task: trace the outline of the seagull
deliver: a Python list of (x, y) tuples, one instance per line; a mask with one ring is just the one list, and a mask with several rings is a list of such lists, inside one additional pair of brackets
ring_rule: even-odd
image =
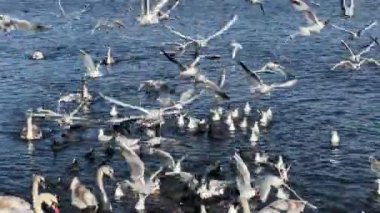
[(242, 45), (236, 41), (234, 39), (230, 44), (231, 47), (233, 48), (232, 53), (232, 59), (235, 59), (236, 56), (238, 51), (242, 49), (243, 49)]
[(273, 62), (267, 62), (263, 67), (256, 71), (252, 71), (256, 73), (256, 74), (261, 73), (277, 73), (277, 72), (285, 76), (285, 79), (292, 78), (294, 78), (294, 75), (284, 69), (286, 68), (277, 63)]
[(141, 12), (140, 16), (137, 17), (138, 22), (139, 20), (140, 25), (148, 25), (157, 24), (162, 20), (167, 20), (172, 10), (178, 6), (179, 2), (178, 0), (176, 2), (172, 7), (165, 12), (162, 11), (162, 8), (170, 1), (168, 0), (161, 0), (154, 6), (152, 10), (150, 8), (150, 0), (141, 0)]
[(118, 187), (116, 190), (118, 195), (121, 196), (125, 194), (122, 190), (122, 184), (126, 186), (131, 188), (134, 192), (138, 193), (139, 199), (134, 208), (139, 211), (145, 209), (145, 201), (148, 196), (155, 193), (159, 190), (160, 185), (157, 176), (162, 170), (162, 167), (156, 172), (149, 177), (150, 178), (145, 178), (145, 167), (144, 163), (136, 153), (129, 147), (122, 143), (118, 143), (121, 149), (121, 153), (127, 162), (129, 166), (130, 172), (130, 179), (133, 181), (126, 180), (122, 183), (118, 185)]
[(188, 156), (186, 155), (182, 156), (178, 161), (175, 161), (171, 154), (160, 149), (155, 148), (151, 148), (150, 150), (150, 154), (154, 154), (158, 155), (161, 161), (164, 165), (163, 166), (171, 170), (171, 172), (167, 173), (166, 174), (166, 175), (171, 174), (177, 174), (182, 172), (181, 169), (181, 164), (184, 159)]
[(229, 29), (238, 19), (238, 15), (233, 15), (232, 19), (227, 22), (222, 28), (212, 35), (208, 36), (207, 38), (195, 39), (188, 36), (186, 36), (179, 32), (174, 30), (172, 27), (166, 26), (169, 30), (169, 31), (178, 36), (182, 39), (188, 42), (189, 43), (186, 43), (185, 47), (190, 44), (195, 44), (197, 48), (202, 47), (206, 47), (210, 41), (218, 36), (219, 36)]
[(243, 69), (249, 76), (250, 77), (251, 89), (250, 88), (251, 93), (255, 93), (257, 92), (261, 94), (270, 94), (270, 92), (276, 89), (281, 88), (288, 88), (293, 86), (297, 83), (297, 79), (294, 79), (288, 80), (282, 83), (274, 83), (269, 85), (264, 83), (257, 74), (251, 71), (244, 63), (240, 61), (239, 63), (240, 65)]
[(101, 72), (99, 71), (100, 65), (100, 63), (99, 63), (95, 66), (94, 62), (92, 58), (88, 53), (83, 50), (80, 50), (81, 54), (81, 57), (83, 61), (83, 64), (86, 69), (86, 76), (90, 77), (91, 78), (96, 78), (102, 76)]
[(113, 105), (110, 111), (110, 116), (113, 117), (117, 117), (118, 115), (118, 111), (116, 106), (114, 105)]
[(35, 60), (44, 60), (45, 58), (44, 54), (40, 51), (34, 51), (30, 57), (30, 59)]
[(161, 53), (170, 61), (178, 65), (180, 70), (180, 76), (186, 78), (192, 78), (196, 76), (198, 74), (199, 70), (196, 66), (198, 65), (200, 60), (203, 57), (199, 55), (194, 59), (194, 61), (188, 65), (185, 65), (181, 63), (176, 59), (167, 53), (163, 50), (161, 50)]
[(340, 27), (336, 25), (332, 24), (331, 26), (339, 30), (346, 32), (350, 34), (350, 37), (348, 37), (352, 40), (358, 38), (360, 38), (366, 31), (371, 29), (372, 28), (377, 25), (377, 21), (374, 21), (364, 27), (356, 31), (352, 30), (349, 30), (342, 27)]
[(251, 107), (248, 101), (247, 101), (245, 105), (243, 110), (245, 115), (248, 116), (249, 115), (251, 111)]
[(348, 6), (346, 2), (346, 0), (341, 0), (341, 7), (343, 12), (345, 16), (349, 17), (353, 17), (354, 15), (354, 6), (355, 8), (354, 0), (350, 0), (350, 5)]
[(140, 146), (139, 144), (140, 140), (139, 138), (135, 139), (132, 139), (125, 136), (119, 133), (118, 133), (115, 138), (115, 140), (118, 144), (122, 144), (129, 147), (130, 148), (134, 151), (137, 152), (140, 150)]
[(265, 111), (266, 110), (258, 110), (258, 111), (260, 115), (261, 116), (259, 121), (261, 126), (266, 127), (268, 127), (270, 123), (272, 120), (272, 113), (271, 108), (269, 108)]
[(344, 40), (341, 40), (341, 43), (350, 53), (349, 61), (350, 59), (352, 62), (359, 63), (361, 62), (361, 56), (366, 53), (368, 53), (371, 49), (372, 48), (376, 45), (377, 45), (376, 40), (375, 40), (369, 44), (369, 45), (359, 52), (355, 54), (354, 52), (348, 45)]
[(298, 35), (303, 36), (311, 36), (312, 32), (317, 34), (328, 24), (328, 20), (324, 21), (319, 20), (315, 13), (314, 13), (306, 3), (301, 0), (291, 0), (291, 2), (294, 8), (299, 11), (303, 12), (309, 24), (308, 26), (304, 27), (299, 27), (299, 31), (296, 33), (292, 35), (290, 35), (290, 39), (292, 39)]
[(331, 133), (331, 137), (330, 142), (332, 147), (334, 147), (334, 148), (339, 146), (340, 140), (340, 136), (339, 138), (338, 132), (337, 130), (333, 130)]
[(332, 70), (334, 70), (339, 67), (343, 66), (343, 67), (355, 70), (360, 70), (362, 64), (370, 60), (371, 59), (364, 59), (359, 62), (360, 63), (353, 62), (349, 60), (344, 60), (334, 65), (331, 69)]
[(98, 30), (102, 28), (108, 29), (119, 28), (125, 28), (125, 25), (121, 19), (110, 20), (108, 19), (99, 19), (96, 24), (94, 28), (92, 29), (91, 34), (94, 34), (96, 30)]
[(259, 5), (261, 10), (265, 16), (265, 14), (264, 7), (262, 3), (262, 0), (249, 0), (251, 4), (252, 3), (254, 5)]
[(28, 110), (26, 113), (26, 124), (21, 131), (20, 135), (21, 139), (28, 140), (28, 141), (41, 139), (42, 137), (42, 132), (40, 128), (32, 122), (33, 116), (33, 114), (31, 110)]
[(104, 62), (106, 65), (111, 65), (115, 63), (115, 61), (113, 57), (111, 55), (111, 48), (112, 47), (108, 46), (107, 56)]
[(47, 30), (47, 27), (39, 24), (35, 24), (30, 22), (26, 20), (16, 19), (11, 17), (7, 15), (0, 15), (0, 30), (2, 30), (4, 32), (8, 33), (15, 30), (23, 30), (38, 31), (42, 31)]
[[(215, 93), (216, 95), (224, 100), (228, 100), (230, 99), (228, 95), (221, 89), (221, 87), (210, 80), (204, 75), (202, 74), (197, 74), (195, 77), (195, 84), (198, 85), (200, 84), (205, 86), (206, 89)], [(223, 86), (224, 82), (224, 80), (221, 80), (220, 83), (221, 86)], [(223, 73), (221, 79), (225, 78), (225, 73)]]

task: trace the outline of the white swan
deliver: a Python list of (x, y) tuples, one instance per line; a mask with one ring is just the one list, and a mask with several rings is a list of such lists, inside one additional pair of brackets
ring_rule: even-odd
[[(70, 186), (71, 194), (71, 204), (76, 207), (82, 210), (87, 209), (95, 209), (95, 213), (99, 208), (98, 201), (96, 197), (87, 187), (82, 184), (77, 177), (74, 177), (72, 181)], [(97, 171), (97, 182), (99, 189), (101, 193), (101, 201), (103, 211), (112, 211), (112, 207), (109, 201), (108, 197), (104, 188), (104, 184), (103, 179), (105, 175), (114, 180), (114, 172), (113, 168), (107, 165), (102, 165)]]
[(20, 135), (21, 139), (28, 140), (37, 140), (42, 138), (42, 132), (40, 128), (32, 122), (33, 115), (31, 111), (27, 111), (26, 114), (27, 119), (26, 121), (26, 125), (21, 131)]
[(33, 179), (32, 196), (33, 206), (33, 210), (30, 203), (21, 198), (13, 196), (0, 196), (0, 212), (9, 213), (7, 212), (18, 213), (45, 213), (42, 209), (42, 204), (46, 204), (46, 206), (54, 212), (59, 213), (58, 201), (56, 196), (49, 193), (39, 193), (38, 189), (39, 185), (44, 182), (44, 178), (38, 175), (34, 175)]

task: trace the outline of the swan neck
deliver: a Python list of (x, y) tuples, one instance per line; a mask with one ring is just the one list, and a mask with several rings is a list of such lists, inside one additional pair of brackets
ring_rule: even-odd
[(240, 196), (239, 200), (240, 199), (241, 206), (242, 204), (243, 213), (250, 213), (250, 211), (249, 204), (247, 199)]
[(97, 175), (97, 181), (99, 189), (102, 195), (102, 200), (103, 198), (104, 203), (108, 202), (108, 198), (106, 192), (104, 188), (104, 183), (103, 181), (104, 175), (103, 171), (98, 170)]

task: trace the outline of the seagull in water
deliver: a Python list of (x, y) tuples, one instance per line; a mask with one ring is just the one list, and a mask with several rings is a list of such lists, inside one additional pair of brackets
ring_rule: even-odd
[(318, 34), (328, 23), (328, 21), (323, 21), (319, 20), (315, 13), (310, 8), (306, 3), (301, 0), (291, 0), (291, 2), (294, 8), (298, 11), (299, 11), (303, 12), (309, 24), (308, 26), (304, 27), (299, 27), (299, 31), (296, 33), (292, 35), (290, 35), (290, 39), (292, 39), (299, 35), (302, 36), (311, 36), (313, 32), (314, 33)]
[(354, 0), (350, 0), (350, 4), (348, 7), (346, 0), (341, 0), (341, 7), (343, 12), (345, 16), (349, 17), (353, 17), (354, 15), (354, 9), (355, 7)]
[(350, 37), (348, 37), (352, 40), (358, 38), (360, 38), (366, 31), (371, 29), (372, 28), (377, 25), (377, 21), (374, 21), (364, 27), (356, 31), (352, 30), (349, 30), (342, 27), (340, 27), (336, 25), (332, 24), (331, 26), (339, 30), (346, 32), (350, 34)]
[(250, 89), (252, 93), (256, 93), (257, 92), (261, 94), (270, 94), (270, 92), (276, 89), (281, 88), (288, 88), (293, 86), (297, 83), (297, 79), (294, 79), (288, 80), (282, 83), (274, 83), (269, 85), (264, 83), (257, 74), (251, 71), (244, 63), (240, 61), (239, 63), (243, 69), (248, 75), (250, 77), (251, 89)]
[(92, 58), (88, 53), (83, 50), (80, 50), (81, 54), (81, 57), (83, 61), (83, 64), (86, 69), (86, 73), (85, 75), (91, 78), (96, 78), (102, 76), (101, 72), (99, 71), (100, 65), (100, 63), (98, 63), (95, 67), (95, 64)]
[(331, 142), (331, 146), (334, 148), (338, 147), (340, 142), (340, 138), (338, 134), (338, 131), (337, 130), (333, 130), (331, 133), (331, 137), (330, 142)]
[(7, 15), (0, 15), (0, 30), (2, 30), (4, 32), (8, 33), (15, 30), (22, 30), (39, 31), (43, 31), (47, 29), (48, 28), (44, 26), (39, 24), (35, 24), (30, 22), (26, 20), (16, 19), (11, 17)]

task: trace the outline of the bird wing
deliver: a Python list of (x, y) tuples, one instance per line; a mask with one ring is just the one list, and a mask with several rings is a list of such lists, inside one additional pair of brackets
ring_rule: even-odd
[(206, 76), (202, 76), (199, 82), (199, 83), (203, 83), (206, 87), (208, 89), (212, 91), (222, 98), (226, 100), (228, 100), (230, 99), (228, 95), (216, 84), (213, 81), (209, 80)]
[(171, 169), (173, 169), (175, 167), (175, 163), (174, 159), (171, 155), (171, 154), (167, 152), (160, 149), (154, 148), (152, 148), (153, 153), (158, 155), (160, 159), (160, 160), (164, 165), (165, 166)]
[(167, 4), (169, 0), (160, 0), (156, 6), (154, 7), (152, 12), (154, 13), (152, 14), (158, 14), (165, 5), (166, 4)]
[(175, 31), (172, 27), (165, 25), (166, 28), (170, 30), (169, 31), (183, 39), (189, 41), (196, 42), (196, 40), (188, 36), (186, 36), (178, 31)]
[(176, 1), (174, 5), (169, 8), (166, 12), (166, 14), (168, 14), (169, 15), (173, 9), (174, 10), (179, 4), (179, 0), (174, 0)]
[(96, 67), (92, 58), (91, 55), (90, 55), (86, 52), (84, 50), (80, 50), (82, 59), (83, 60), (83, 64), (85, 67), (87, 71), (88, 72), (92, 72), (96, 70)]
[(293, 80), (289, 80), (282, 83), (274, 83), (270, 85), (274, 88), (286, 88), (294, 86), (296, 84), (298, 80), (296, 79), (291, 79)]
[(136, 106), (125, 103), (108, 96), (103, 95), (105, 94), (99, 93), (100, 96), (106, 100), (117, 105), (124, 107), (133, 109), (138, 110), (147, 114), (149, 114), (149, 111), (148, 110), (141, 107)]
[(307, 11), (303, 11), (306, 19), (307, 19), (308, 23), (312, 23), (311, 24), (315, 23), (315, 24), (319, 23), (319, 19), (318, 18), (314, 12), (310, 10), (305, 10)]
[(305, 1), (299, 0), (290, 0), (290, 2), (291, 2), (294, 9), (298, 11), (306, 11), (310, 10), (310, 9), (309, 5), (304, 2)]
[(372, 42), (358, 53), (357, 55), (360, 56), (363, 54), (364, 54), (370, 51), (372, 47), (374, 47), (376, 44), (376, 42), (374, 41)]
[(235, 153), (234, 157), (236, 164), (238, 172), (238, 178), (242, 180), (244, 184), (249, 184), (250, 186), (250, 181), (251, 181), (250, 177), (250, 173), (246, 165), (238, 153)]
[(181, 103), (187, 101), (193, 97), (195, 93), (195, 89), (191, 88), (192, 89), (189, 89), (181, 93), (179, 102)]
[(358, 31), (359, 36), (363, 35), (365, 31), (366, 31), (370, 29), (376, 25), (377, 25), (377, 21), (373, 21), (373, 22), (368, 25), (367, 25), (362, 29)]
[(262, 81), (258, 75), (250, 70), (242, 61), (239, 61), (240, 66), (241, 66), (246, 73), (251, 77), (250, 80), (250, 81), (254, 88), (255, 87), (260, 86), (258, 85), (262, 84)]
[(138, 180), (144, 177), (144, 171), (145, 169), (144, 164), (140, 157), (129, 147), (125, 144), (123, 143), (119, 143), (119, 145), (121, 149), (121, 153), (127, 162), (130, 168), (131, 178), (134, 180)]
[(170, 61), (176, 64), (180, 67), (181, 70), (185, 70), (186, 68), (183, 64), (178, 61), (178, 60), (171, 56), (163, 50), (161, 50), (161, 53)]
[(345, 41), (341, 40), (341, 42), (344, 46), (350, 53), (353, 57), (355, 55), (353, 51), (352, 50)]
[(218, 84), (219, 88), (222, 88), (224, 86), (226, 78), (226, 71), (227, 70), (223, 69), (222, 73), (219, 79)]
[(342, 27), (340, 27), (336, 25), (332, 24), (331, 26), (339, 30), (341, 30), (351, 34), (356, 34), (354, 32), (346, 29)]
[(205, 38), (206, 42), (207, 42), (216, 37), (220, 35), (229, 29), (238, 19), (238, 15), (234, 14), (236, 15), (233, 15), (232, 19), (227, 22), (223, 27), (214, 34), (210, 36), (206, 39)]

